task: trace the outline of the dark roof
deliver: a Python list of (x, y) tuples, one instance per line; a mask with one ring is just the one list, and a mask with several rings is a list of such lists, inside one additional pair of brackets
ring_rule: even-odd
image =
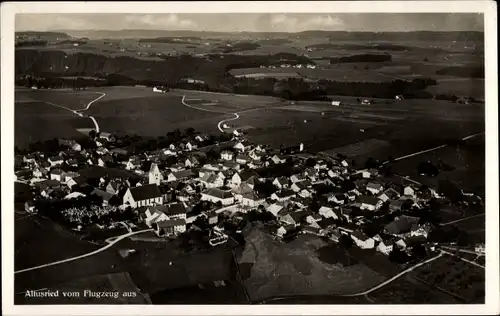
[(392, 222), (386, 225), (384, 228), (388, 233), (393, 234), (398, 234), (405, 233), (411, 230), (413, 224), (418, 223), (419, 219), (419, 218), (415, 217), (405, 216), (403, 215)]
[(379, 200), (375, 197), (371, 196), (364, 195), (357, 197), (357, 202), (371, 205), (375, 205), (377, 204)]
[(285, 197), (294, 196), (295, 194), (295, 192), (289, 189), (285, 189), (275, 193), (277, 196), (282, 198)]
[(243, 193), (243, 198), (248, 199), (255, 201), (258, 201), (263, 199), (265, 198), (261, 196), (257, 193), (253, 191), (252, 192), (248, 192), (244, 194)]
[(303, 180), (301, 181), (293, 183), (301, 190), (305, 189), (311, 186), (311, 182), (308, 180)]
[(91, 194), (94, 194), (103, 198), (104, 201), (109, 201), (114, 195), (105, 191), (99, 189), (95, 189)]
[(182, 170), (184, 171), (174, 172), (173, 175), (178, 179), (186, 178), (194, 176), (194, 173), (190, 170)]
[(135, 201), (137, 201), (149, 199), (154, 198), (161, 197), (161, 193), (159, 187), (155, 184), (150, 184), (146, 185), (130, 188), (130, 191)]
[(54, 157), (50, 157), (48, 158), (52, 161), (61, 161), (64, 159), (60, 156), (52, 156)]
[(186, 214), (186, 210), (183, 204), (181, 203), (174, 203), (176, 204), (155, 206), (150, 207), (148, 208), (152, 210), (152, 212), (158, 211), (170, 216), (181, 214)]
[(362, 241), (368, 240), (369, 238), (366, 234), (361, 231), (357, 230), (353, 232), (352, 235), (353, 236)]
[(209, 188), (211, 189), (207, 189), (203, 194), (212, 196), (216, 197), (220, 199), (225, 199), (233, 197), (233, 196), (230, 192), (226, 191), (223, 191), (217, 188)]
[(252, 177), (258, 177), (258, 174), (256, 172), (250, 171), (244, 171), (240, 173), (239, 172), (239, 176), (241, 180), (242, 181), (246, 181), (250, 179)]
[(298, 211), (296, 212), (290, 213), (290, 216), (297, 222), (301, 220), (311, 214), (307, 211)]
[(185, 225), (186, 223), (187, 222), (183, 219), (176, 219), (174, 220), (168, 220), (157, 222), (158, 227), (161, 228), (169, 228), (171, 227)]

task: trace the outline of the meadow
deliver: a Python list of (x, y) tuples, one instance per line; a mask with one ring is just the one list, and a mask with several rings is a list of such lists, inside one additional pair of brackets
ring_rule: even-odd
[(288, 243), (281, 243), (275, 240), (269, 235), (258, 228), (254, 228), (246, 238), (246, 244), (238, 264), (251, 264), (249, 274), (243, 279), (252, 301), (257, 301), (267, 298), (280, 295), (303, 295), (348, 294), (367, 289), (383, 281), (385, 278), (362, 264), (358, 264), (343, 268), (340, 264), (329, 264), (319, 260), (316, 250), (327, 243), (311, 235), (301, 235), (296, 239)]

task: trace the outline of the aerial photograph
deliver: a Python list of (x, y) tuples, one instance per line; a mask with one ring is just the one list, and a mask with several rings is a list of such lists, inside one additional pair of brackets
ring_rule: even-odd
[(485, 304), (485, 27), (482, 13), (101, 13), (19, 14), (15, 15), (14, 194), (14, 305), (149, 304), (153, 305), (226, 304)]

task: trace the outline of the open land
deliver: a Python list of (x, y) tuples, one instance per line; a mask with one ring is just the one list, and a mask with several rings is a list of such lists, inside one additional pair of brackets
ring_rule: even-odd
[(319, 259), (316, 250), (327, 243), (317, 238), (305, 235), (301, 235), (296, 239), (286, 244), (280, 243), (259, 229), (255, 229), (250, 232), (246, 239), (245, 247), (238, 264), (251, 264), (250, 273), (244, 282), (252, 300), (260, 300), (279, 295), (322, 294), (348, 294), (367, 289), (381, 282), (386, 279), (362, 264), (345, 267), (335, 264), (327, 264)]

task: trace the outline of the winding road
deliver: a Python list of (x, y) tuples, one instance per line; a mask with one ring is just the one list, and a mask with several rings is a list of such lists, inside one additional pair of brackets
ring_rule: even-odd
[[(85, 92), (88, 93), (96, 93), (101, 95), (88, 103), (83, 109), (79, 109), (75, 110), (61, 105), (46, 101), (42, 101), (38, 100), (38, 101), (46, 103), (66, 110), (71, 112), (80, 117), (85, 117), (81, 112), (87, 111), (93, 103), (94, 103), (103, 98), (107, 94), (100, 92)], [(96, 132), (99, 132), (99, 126), (97, 120), (92, 116), (86, 116), (89, 118), (94, 122)]]
[[(328, 295), (331, 297), (351, 297), (364, 296), (394, 281), (404, 275), (408, 273), (421, 266), (431, 262), (441, 257), (447, 252), (441, 251), (438, 255), (417, 264), (404, 270), (398, 274), (391, 278), (367, 290), (361, 292), (350, 294), (340, 294)], [(269, 302), (295, 298), (313, 297), (317, 295), (310, 295), (304, 294), (306, 295), (287, 295), (264, 300), (258, 304), (265, 304)]]
[(146, 229), (143, 230), (132, 232), (119, 236), (107, 245), (94, 251), (81, 255), (49, 263), (37, 266), (16, 271), (13, 273), (16, 274), (26, 272), (43, 268), (53, 266), (60, 264), (77, 260), (95, 255), (100, 253), (110, 248), (120, 241), (131, 236), (142, 233), (146, 232), (153, 231), (153, 229)]

